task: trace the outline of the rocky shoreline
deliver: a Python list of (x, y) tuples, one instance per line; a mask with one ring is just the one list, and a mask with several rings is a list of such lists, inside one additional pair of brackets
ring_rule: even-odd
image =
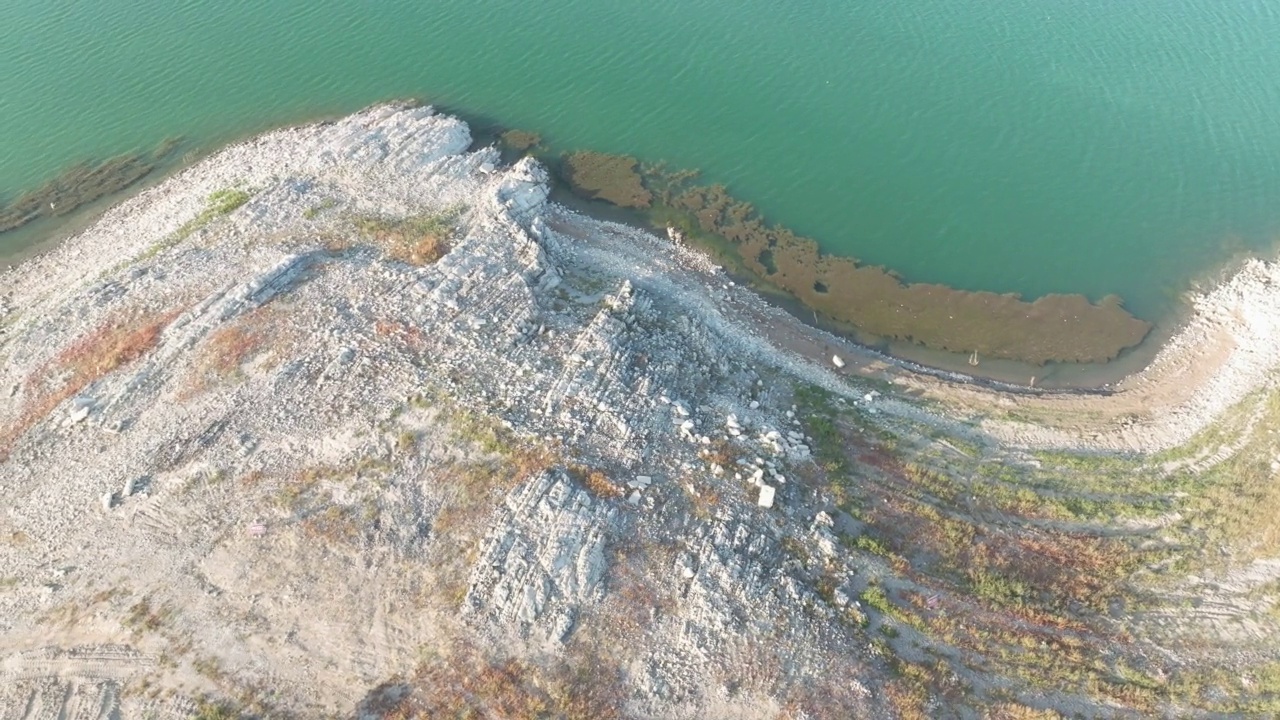
[[(926, 620), (1021, 632), (1017, 654), (1079, 641), (1116, 663), (1108, 598), (1120, 581), (1071, 563), (1117, 555), (1116, 530), (1070, 516), (977, 507), (979, 489), (905, 513), (905, 499), (942, 491), (944, 474), (1030, 466), (1033, 450), (1154, 452), (1184, 443), (1272, 381), (1280, 358), (1280, 266), (1260, 260), (1194, 301), (1193, 317), (1150, 367), (1106, 395), (1019, 394), (922, 373), (806, 325), (738, 283), (696, 249), (630, 226), (595, 219), (550, 202), (548, 170), (529, 157), (504, 166), (495, 147), (474, 148), (467, 124), (426, 107), (384, 105), (332, 122), (282, 129), (229, 147), (107, 211), (88, 231), (0, 276), (0, 492), (7, 504), (0, 531), (0, 714), (36, 718), (27, 708), (108, 708), (119, 717), (192, 718), (210, 698), (236, 697), (257, 715), (393, 717), (392, 710), (450, 713), (498, 697), (509, 715), (557, 706), (565, 717), (869, 718), (948, 714), (960, 702), (977, 714), (1014, 703), (1089, 716), (1123, 716), (1110, 700), (1068, 685), (1047, 693), (966, 662), (932, 666), (960, 641), (925, 637)], [(966, 513), (985, 520), (916, 558), (913, 548)], [(1166, 652), (1134, 624), (1133, 663)], [(1010, 605), (1008, 618), (973, 604), (979, 590)], [(991, 595), (994, 575), (1024, 578)], [(929, 578), (942, 556), (960, 567)], [(988, 570), (955, 584), (964, 567)]]

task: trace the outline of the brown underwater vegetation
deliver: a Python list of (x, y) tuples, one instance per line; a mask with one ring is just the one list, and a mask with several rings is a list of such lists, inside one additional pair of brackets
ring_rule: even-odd
[(564, 176), (578, 194), (628, 208), (653, 208), (652, 217), (675, 226), (695, 241), (701, 237), (729, 250), (742, 272), (799, 300), (814, 311), (878, 337), (913, 342), (933, 349), (1041, 364), (1049, 362), (1099, 363), (1108, 361), (1144, 340), (1152, 325), (1126, 312), (1119, 297), (1109, 295), (1096, 304), (1081, 295), (1050, 294), (1029, 302), (1014, 294), (966, 291), (937, 284), (905, 282), (886, 268), (861, 264), (855, 259), (822, 254), (816, 241), (766, 221), (751, 204), (733, 198), (723, 185), (694, 185), (692, 172), (666, 173), (661, 167), (640, 169), (633, 158), (578, 151), (564, 158)]
[(611, 155), (595, 152), (579, 151), (566, 156), (561, 163), (561, 173), (575, 192), (589, 199), (600, 199), (624, 208), (648, 208), (652, 201), (652, 194), (645, 186), (638, 168), (638, 162), (634, 157)]
[(14, 230), (38, 219), (64, 216), (86, 204), (128, 188), (152, 172), (181, 145), (181, 139), (173, 138), (165, 141), (151, 153), (130, 153), (116, 156), (100, 162), (86, 161), (75, 165), (39, 187), (24, 193), (6, 203), (0, 205), (0, 233)]

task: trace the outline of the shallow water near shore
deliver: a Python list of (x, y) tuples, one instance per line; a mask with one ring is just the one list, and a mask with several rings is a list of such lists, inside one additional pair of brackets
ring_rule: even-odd
[[(534, 5), (500, 2), (272, 3), (103, 3), (57, 7), (17, 0), (0, 8), (0, 134), (0, 196), (34, 187), (75, 162), (148, 148), (177, 133), (206, 148), (276, 125), (354, 110), (389, 97), (416, 96), (538, 131), (556, 148), (589, 148), (702, 169), (707, 182), (723, 182), (774, 220), (818, 240), (826, 250), (894, 268), (908, 280), (1036, 296), (1049, 292), (1118, 293), (1138, 316), (1154, 320), (1168, 312), (1189, 280), (1242, 249), (1268, 248), (1280, 229), (1280, 134), (1273, 131), (1280, 95), (1271, 79), (1280, 68), (1280, 11), (1266, 3), (1159, 2), (1062, 4), (1033, 0), (987, 6), (942, 1), (871, 6), (688, 3), (554, 2)], [(4, 254), (41, 237), (31, 232), (1, 239)]]

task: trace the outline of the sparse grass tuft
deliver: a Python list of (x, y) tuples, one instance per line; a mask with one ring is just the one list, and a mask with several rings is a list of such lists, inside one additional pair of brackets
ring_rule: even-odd
[(155, 632), (167, 625), (176, 613), (175, 609), (168, 605), (163, 605), (157, 608), (152, 606), (150, 598), (144, 598), (129, 608), (129, 614), (124, 621), (125, 626), (131, 628), (137, 634), (147, 631)]
[(334, 198), (327, 198), (319, 203), (308, 208), (304, 213), (304, 218), (308, 220), (315, 219), (326, 210), (336, 207), (338, 203)]
[(250, 192), (240, 189), (228, 188), (211, 193), (207, 200), (206, 208), (194, 218), (180, 227), (172, 234), (151, 247), (140, 259), (144, 260), (153, 257), (161, 252), (178, 244), (215, 220), (231, 213), (248, 202), (252, 196)]
[(224, 701), (217, 702), (207, 699), (202, 699), (197, 703), (196, 714), (192, 720), (242, 720), (245, 716), (231, 704)]

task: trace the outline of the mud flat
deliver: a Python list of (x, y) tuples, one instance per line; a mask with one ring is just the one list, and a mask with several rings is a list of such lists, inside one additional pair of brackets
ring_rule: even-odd
[[(1280, 403), (1272, 401), (1280, 302), (1277, 266), (1260, 260), (1194, 301), (1193, 317), (1152, 366), (1107, 396), (1008, 393), (924, 374), (806, 325), (738, 283), (691, 245), (551, 203), (549, 170), (531, 158), (504, 165), (497, 147), (475, 147), (466, 123), (423, 106), (383, 105), (331, 122), (279, 130), (231, 146), (107, 211), (89, 230), (0, 276), (0, 716), (130, 718), (536, 716), (583, 718), (1189, 717), (1280, 711), (1280, 648), (1276, 648), (1280, 502), (1267, 468), (1280, 466)], [(594, 184), (635, 167), (588, 162), (579, 169)]]

